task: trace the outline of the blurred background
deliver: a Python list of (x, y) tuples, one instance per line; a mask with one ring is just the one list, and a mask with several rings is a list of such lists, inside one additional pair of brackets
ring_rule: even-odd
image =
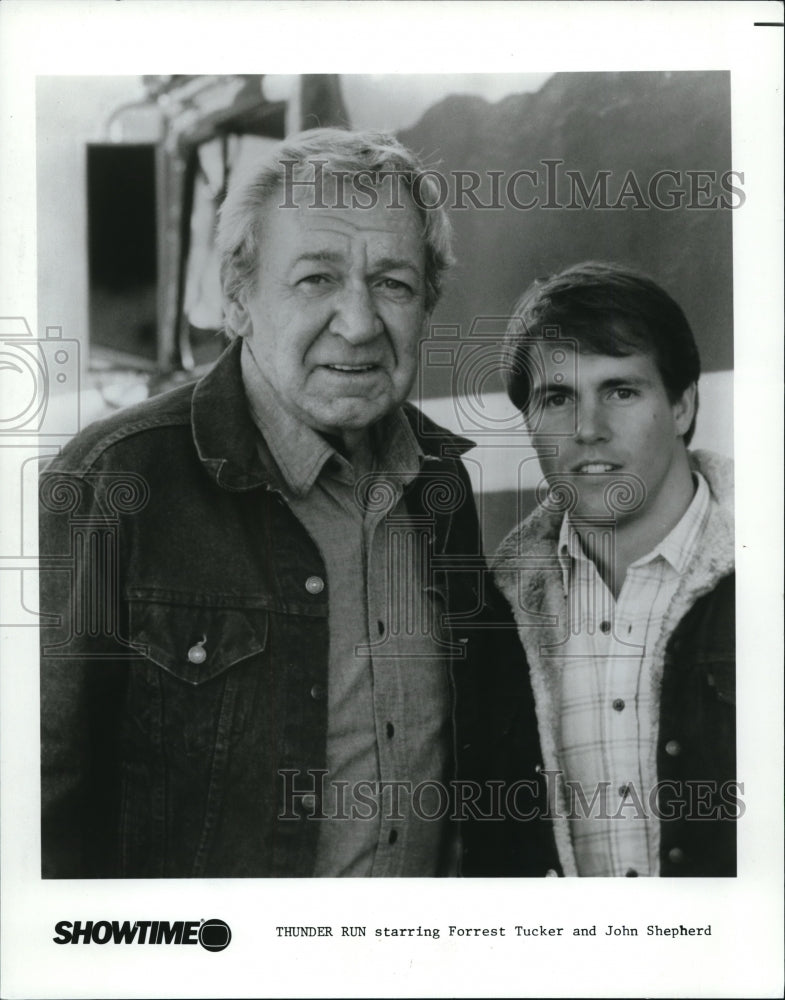
[[(468, 457), (489, 550), (533, 505), (539, 471), (519, 417), (507, 403), (498, 373), (498, 340), (515, 299), (532, 280), (587, 258), (614, 260), (641, 268), (664, 286), (682, 306), (695, 331), (702, 358), (701, 405), (694, 445), (732, 454), (733, 347), (732, 210), (744, 198), (740, 178), (730, 179), (737, 193), (720, 184), (731, 169), (730, 77), (724, 72), (497, 74), (386, 75), (39, 77), (37, 82), (38, 324), (79, 345), (80, 425), (205, 373), (225, 347), (212, 231), (231, 172), (267, 145), (301, 128), (335, 124), (391, 130), (442, 174), (473, 170), (484, 178), (473, 197), (449, 198), (458, 261), (434, 315), (432, 335), (423, 345), (421, 374), (412, 397), (434, 419), (478, 442)], [(506, 182), (517, 171), (527, 171), (513, 191), (525, 209), (492, 192), (492, 171)]]

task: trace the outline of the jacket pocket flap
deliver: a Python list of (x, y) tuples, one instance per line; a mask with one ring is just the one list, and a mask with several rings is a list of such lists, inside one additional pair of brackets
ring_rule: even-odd
[(195, 685), (208, 681), (234, 665), (264, 650), (267, 642), (268, 613), (264, 611), (158, 602), (132, 599), (129, 603), (131, 641), (144, 656), (183, 681)]

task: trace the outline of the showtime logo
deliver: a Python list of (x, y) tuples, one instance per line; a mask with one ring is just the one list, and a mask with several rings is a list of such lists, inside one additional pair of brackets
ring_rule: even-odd
[(56, 935), (52, 940), (57, 944), (97, 944), (200, 945), (208, 951), (217, 952), (224, 950), (231, 942), (231, 931), (227, 923), (218, 918), (200, 921), (123, 921), (59, 921), (55, 926)]

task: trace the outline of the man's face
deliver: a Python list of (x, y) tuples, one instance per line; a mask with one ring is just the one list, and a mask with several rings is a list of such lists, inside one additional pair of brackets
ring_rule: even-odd
[(364, 430), (405, 401), (416, 374), (419, 342), (425, 332), (425, 253), (420, 221), (411, 203), (392, 209), (381, 196), (374, 207), (311, 208), (307, 191), (293, 208), (277, 208), (274, 202), (264, 210), (260, 258), (255, 289), (245, 300), (245, 336), (262, 372), (281, 406), (317, 431), (340, 436), (350, 452), (363, 437)]
[[(543, 377), (535, 380), (533, 399), (536, 407), (530, 426), (543, 473), (550, 482), (565, 477), (578, 493), (573, 515), (590, 521), (615, 515), (620, 525), (637, 521), (655, 529), (661, 521), (664, 532), (672, 525), (676, 505), (683, 504), (685, 477), (690, 481), (682, 436), (689, 427), (694, 411), (694, 392), (691, 387), (677, 403), (671, 403), (654, 360), (644, 353), (619, 357), (577, 353), (565, 344), (561, 351), (542, 351)], [(627, 490), (632, 490), (642, 502), (630, 504), (631, 510), (618, 509)]]

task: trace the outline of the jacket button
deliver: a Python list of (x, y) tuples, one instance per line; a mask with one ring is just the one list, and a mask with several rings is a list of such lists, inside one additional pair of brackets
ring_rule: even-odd
[(668, 855), (668, 860), (675, 864), (681, 864), (684, 860), (684, 851), (678, 847), (674, 847), (669, 850)]
[(323, 685), (316, 683), (318, 684), (314, 684), (310, 690), (310, 694), (311, 698), (317, 701), (323, 701), (325, 697), (325, 689)]
[(324, 582), (321, 577), (315, 575), (308, 577), (305, 583), (305, 587), (308, 593), (315, 595), (321, 593), (324, 589)]
[(546, 877), (558, 877), (558, 873), (555, 869), (551, 868), (549, 868), (546, 872)]
[(625, 708), (625, 702), (622, 698), (618, 698), (613, 701), (612, 706), (615, 711), (620, 712)]
[(676, 740), (670, 740), (665, 745), (665, 751), (669, 756), (676, 757), (680, 755), (682, 750), (681, 744)]
[(600, 629), (603, 634), (608, 634), (611, 629), (611, 624), (608, 620), (603, 620), (600, 624)]
[(190, 648), (187, 653), (187, 658), (191, 663), (196, 664), (204, 663), (207, 657), (207, 654), (204, 646), (206, 642), (206, 637), (205, 637)]
[(314, 813), (316, 809), (316, 796), (310, 793), (302, 794), (300, 801), (300, 807), (304, 814), (309, 814), (309, 815)]

